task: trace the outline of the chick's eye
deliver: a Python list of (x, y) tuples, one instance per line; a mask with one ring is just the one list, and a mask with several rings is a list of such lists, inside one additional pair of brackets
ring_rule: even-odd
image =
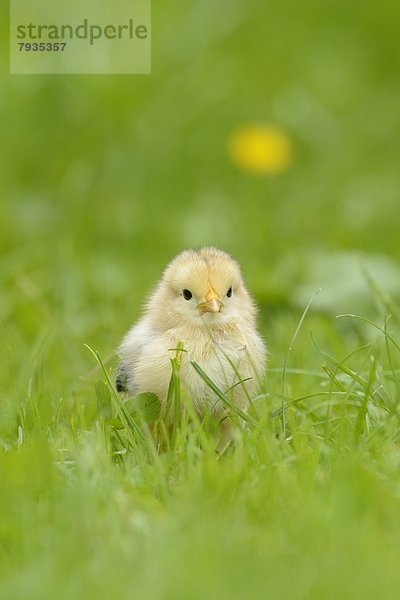
[(228, 290), (226, 295), (230, 298), (232, 295), (232, 288), (231, 286)]
[(186, 289), (184, 289), (182, 293), (183, 296), (185, 300), (190, 300), (192, 297), (193, 296), (190, 290)]

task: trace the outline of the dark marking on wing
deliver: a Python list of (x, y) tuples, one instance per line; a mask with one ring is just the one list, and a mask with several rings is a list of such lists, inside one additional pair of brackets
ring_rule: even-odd
[(116, 388), (118, 392), (124, 392), (128, 391), (127, 384), (127, 376), (125, 370), (121, 367), (120, 366), (116, 380)]

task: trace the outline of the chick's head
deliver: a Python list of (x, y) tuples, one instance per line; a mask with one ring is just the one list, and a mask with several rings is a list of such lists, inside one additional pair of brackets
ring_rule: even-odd
[(187, 250), (178, 255), (167, 267), (160, 283), (150, 300), (148, 308), (150, 313), (159, 327), (170, 328), (182, 325), (204, 328), (218, 328), (241, 321), (253, 322), (255, 315), (255, 308), (243, 282), (239, 265), (226, 252), (213, 248), (204, 248), (200, 250)]

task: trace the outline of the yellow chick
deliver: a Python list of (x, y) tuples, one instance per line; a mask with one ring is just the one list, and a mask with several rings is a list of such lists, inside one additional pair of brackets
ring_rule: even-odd
[[(266, 351), (264, 343), (256, 328), (256, 308), (243, 282), (239, 265), (226, 253), (211, 246), (198, 250), (187, 250), (182, 252), (167, 266), (159, 283), (148, 300), (144, 315), (127, 334), (119, 347), (120, 367), (117, 383), (117, 391), (127, 391), (132, 394), (151, 392), (156, 394), (165, 408), (171, 373), (171, 359), (175, 356), (178, 343), (182, 341), (184, 349), (180, 370), (181, 386), (200, 417), (209, 412), (219, 420), (226, 414), (226, 408), (193, 367), (190, 361), (195, 361), (215, 384), (224, 392), (229, 392), (231, 401), (242, 410), (246, 410), (248, 401), (243, 385), (250, 395), (255, 393), (264, 375), (266, 362)], [(244, 384), (235, 385), (241, 380), (247, 380)]]

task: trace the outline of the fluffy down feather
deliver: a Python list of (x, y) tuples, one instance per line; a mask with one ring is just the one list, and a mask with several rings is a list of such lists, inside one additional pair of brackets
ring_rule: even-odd
[(165, 406), (171, 374), (171, 359), (179, 342), (183, 342), (184, 348), (180, 373), (182, 386), (200, 416), (211, 410), (217, 419), (224, 414), (225, 408), (196, 372), (190, 362), (195, 360), (222, 391), (230, 391), (232, 400), (242, 409), (247, 408), (247, 399), (242, 385), (235, 386), (239, 379), (248, 379), (245, 385), (250, 396), (255, 393), (264, 375), (266, 360), (265, 345), (256, 328), (256, 308), (244, 284), (238, 263), (226, 253), (215, 248), (209, 247), (199, 250), (187, 250), (179, 254), (166, 268), (160, 281), (149, 299), (143, 316), (126, 335), (119, 348), (120, 369), (116, 385), (132, 394), (151, 392), (156, 394)]

